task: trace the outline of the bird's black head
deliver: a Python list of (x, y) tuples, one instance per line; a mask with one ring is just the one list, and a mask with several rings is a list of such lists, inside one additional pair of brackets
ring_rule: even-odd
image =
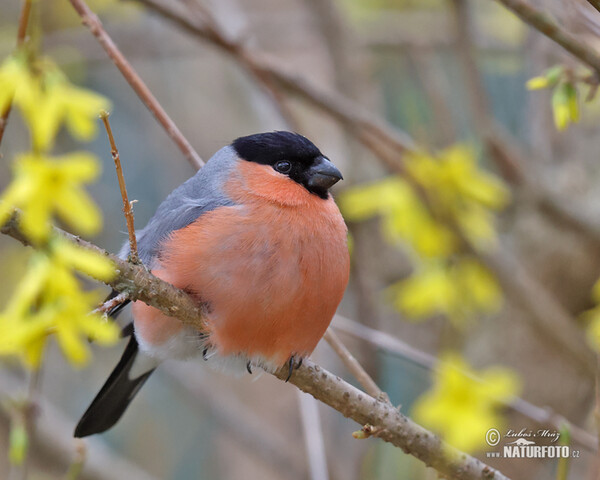
[(285, 131), (277, 131), (266, 133), (256, 134), (238, 138), (232, 144), (238, 156), (243, 160), (271, 166), (275, 170), (281, 174), (288, 176), (293, 180), (305, 187), (308, 191), (324, 199), (328, 198), (328, 189), (343, 178), (340, 172), (320, 151), (310, 140), (298, 134)]

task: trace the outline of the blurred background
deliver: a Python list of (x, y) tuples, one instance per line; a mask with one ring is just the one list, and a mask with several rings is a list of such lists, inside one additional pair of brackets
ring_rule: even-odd
[[(496, 3), (455, 0), (218, 0), (89, 1), (105, 28), (204, 160), (238, 136), (277, 129), (293, 129), (309, 137), (345, 174), (335, 191), (350, 228), (353, 264), (351, 281), (334, 324), (340, 337), (396, 405), (409, 415), (414, 401), (431, 386), (431, 372), (406, 350), (392, 348), (375, 334), (383, 332), (433, 356), (449, 350), (460, 352), (476, 370), (496, 364), (511, 368), (522, 380), (521, 398), (552, 412), (546, 425), (553, 431), (562, 416), (582, 430), (583, 443), (571, 443), (582, 455), (571, 462), (569, 478), (595, 478), (594, 358), (584, 336), (586, 321), (581, 315), (595, 306), (591, 293), (600, 271), (600, 168), (598, 162), (598, 101), (582, 104), (579, 123), (559, 132), (553, 120), (553, 88), (528, 92), (525, 82), (559, 63), (566, 77), (585, 75), (575, 60)], [(330, 479), (433, 479), (437, 474), (395, 447), (374, 439), (359, 441), (351, 437), (358, 425), (268, 375), (232, 377), (207, 369), (201, 361), (167, 365), (154, 374), (115, 429), (88, 441), (88, 460), (81, 479), (300, 479), (313, 477), (306, 447), (322, 441)], [(426, 274), (433, 258), (408, 239), (402, 227), (389, 227), (397, 219), (380, 182), (398, 173), (401, 155), (417, 144), (432, 153), (467, 144), (477, 168), (497, 190), (483, 216), (489, 239), (467, 255), (476, 257), (486, 272), (454, 291)], [(74, 82), (104, 95), (113, 102), (111, 120), (138, 226), (143, 226), (169, 192), (195, 172), (148, 111), (65, 0), (42, 1), (35, 20), (41, 27), (40, 46)], [(124, 342), (110, 348), (94, 347), (94, 361), (83, 370), (73, 370), (51, 343), (41, 374), (38, 427), (32, 442), (31, 479), (60, 479), (76, 454), (71, 430), (120, 357)], [(93, 142), (80, 146), (63, 132), (54, 151), (58, 153), (86, 148), (102, 158), (103, 177), (89, 189), (104, 215), (104, 230), (92, 241), (115, 253), (127, 238), (120, 196), (106, 136), (101, 129)], [(591, 45), (598, 45), (600, 14), (584, 2), (531, 1)], [(513, 478), (557, 478), (557, 462), (552, 459), (490, 459), (483, 444), (477, 455)], [(7, 301), (30, 252), (12, 239), (0, 237), (0, 305)], [(28, 133), (17, 113), (11, 118), (1, 146), (0, 189), (8, 185), (12, 158), (28, 148)], [(0, 3), (0, 58), (13, 50), (21, 2)], [(19, 398), (27, 391), (27, 373), (8, 360), (0, 370), (0, 399)], [(312, 359), (350, 382), (355, 382), (327, 344), (321, 342)], [(7, 478), (8, 413), (0, 409), (0, 478)], [(540, 424), (507, 407), (503, 413), (506, 428), (540, 428)], [(467, 254), (458, 247), (434, 262), (445, 274)], [(223, 48), (223, 38), (252, 53), (251, 61)], [(433, 228), (425, 241), (444, 244), (445, 232)], [(252, 61), (281, 72), (275, 81)], [(450, 298), (472, 306), (456, 311)], [(413, 295), (420, 297), (421, 308), (409, 305)], [(387, 130), (399, 142), (392, 149)], [(588, 90), (579, 90), (579, 102)]]

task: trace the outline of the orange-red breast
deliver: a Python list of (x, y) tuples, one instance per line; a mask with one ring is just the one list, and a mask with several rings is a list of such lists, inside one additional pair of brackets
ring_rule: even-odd
[[(271, 371), (288, 363), (290, 369), (313, 351), (329, 324), (342, 298), (349, 277), (349, 259), (344, 221), (328, 190), (343, 177), (338, 169), (305, 137), (291, 132), (273, 132), (242, 137), (217, 152), (197, 174), (172, 192), (159, 207), (147, 226), (137, 233), (140, 258), (155, 275), (186, 291), (202, 304), (205, 312), (206, 332), (199, 332), (141, 302), (133, 303), (133, 334), (119, 363), (78, 424), (74, 436), (81, 437), (104, 431), (115, 424), (141, 386), (160, 362), (169, 358), (184, 359), (200, 355), (211, 364), (232, 366), (250, 371), (253, 364)], [(125, 259), (129, 249), (125, 245), (120, 255)]]

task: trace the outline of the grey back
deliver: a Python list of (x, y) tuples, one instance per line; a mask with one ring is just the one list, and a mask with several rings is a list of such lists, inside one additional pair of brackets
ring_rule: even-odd
[[(185, 227), (191, 223), (204, 213), (222, 206), (231, 206), (235, 204), (224, 192), (223, 187), (238, 160), (235, 150), (229, 145), (219, 150), (196, 174), (174, 190), (168, 196), (159, 206), (156, 212), (143, 229), (137, 231), (138, 252), (141, 260), (148, 268), (152, 268), (152, 261), (157, 255), (160, 244), (170, 233)], [(129, 254), (129, 245), (126, 241), (118, 255), (125, 260)]]

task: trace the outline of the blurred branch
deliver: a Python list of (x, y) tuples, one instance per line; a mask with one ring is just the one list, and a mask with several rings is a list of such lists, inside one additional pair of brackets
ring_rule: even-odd
[[(367, 327), (340, 315), (336, 315), (331, 326), (333, 329), (369, 343), (389, 353), (405, 359), (428, 370), (437, 370), (439, 360), (431, 354), (416, 348), (387, 333)], [(548, 408), (536, 406), (521, 398), (515, 398), (506, 404), (511, 409), (543, 427), (552, 426), (559, 432), (566, 425), (571, 435), (572, 439), (592, 452), (598, 450), (598, 439), (582, 428), (572, 423), (567, 419)]]
[(521, 0), (495, 0), (512, 11), (526, 23), (551, 39), (557, 43), (574, 56), (591, 67), (595, 71), (597, 75), (600, 75), (600, 54), (590, 46), (582, 42), (576, 37), (561, 27), (557, 22), (544, 12), (535, 8), (528, 3)]
[(111, 38), (104, 29), (100, 20), (89, 8), (84, 0), (70, 0), (73, 7), (81, 17), (83, 23), (95, 37), (130, 85), (178, 147), (192, 166), (198, 169), (203, 166), (204, 162), (160, 104), (147, 86), (118, 48)]
[[(54, 465), (61, 464), (65, 470), (73, 461), (73, 454), (77, 455), (77, 444), (72, 437), (72, 429), (73, 421), (65, 417), (64, 413), (59, 410), (42, 396), (38, 396), (36, 403), (39, 414), (36, 423), (36, 430), (31, 440), (32, 453), (37, 459), (50, 462)], [(86, 459), (81, 476), (86, 480), (113, 480), (117, 479), (138, 480), (158, 480), (132, 463), (107, 448), (104, 442), (97, 439), (86, 440), (90, 446), (87, 452)], [(22, 382), (7, 369), (0, 369), (0, 397), (12, 397), (21, 389)], [(0, 402), (0, 420), (4, 423), (8, 422), (8, 414), (2, 407)]]
[(125, 218), (128, 232), (129, 244), (129, 258), (132, 263), (139, 264), (140, 262), (138, 254), (137, 243), (134, 224), (134, 216), (131, 202), (128, 199), (127, 189), (120, 160), (120, 156), (115, 142), (109, 120), (109, 113), (102, 110), (100, 117), (105, 127), (111, 148), (111, 155), (115, 164), (118, 182), (123, 203), (123, 211)]
[(472, 118), (474, 127), (485, 143), (488, 154), (496, 164), (504, 177), (512, 184), (521, 184), (524, 180), (523, 170), (517, 164), (514, 152), (507, 154), (505, 145), (513, 144), (515, 141), (500, 142), (494, 132), (499, 129), (490, 110), (488, 96), (475, 58), (474, 31), (475, 26), (471, 18), (470, 6), (467, 0), (450, 0), (455, 26), (456, 50), (461, 66), (461, 70)]
[[(394, 445), (450, 478), (460, 480), (472, 480), (484, 478), (493, 478), (497, 480), (507, 480), (507, 477), (473, 457), (459, 451), (442, 441), (432, 433), (415, 423), (388, 403), (376, 399), (357, 389), (343, 380), (307, 359), (299, 369), (295, 370), (289, 381), (300, 389), (362, 425), (368, 424), (378, 428), (377, 436)], [(107, 283), (119, 291), (128, 291), (132, 300), (138, 299), (157, 308), (167, 315), (177, 317), (185, 324), (202, 330), (201, 310), (186, 293), (155, 277), (143, 267), (126, 262), (98, 247), (65, 232), (54, 229), (66, 239), (75, 243), (85, 249), (102, 254), (114, 261), (117, 267), (117, 279)], [(17, 227), (15, 215), (9, 222), (0, 231), (26, 244), (26, 239)], [(273, 374), (284, 382), (288, 376), (288, 367), (284, 366)]]
[(352, 374), (367, 393), (378, 400), (390, 402), (386, 393), (382, 391), (371, 377), (364, 369), (339, 338), (330, 327), (325, 333), (323, 338), (336, 353), (346, 367)]
[(406, 49), (405, 52), (415, 71), (419, 83), (424, 92), (425, 96), (428, 100), (433, 116), (433, 122), (435, 127), (436, 133), (434, 137), (438, 145), (448, 146), (455, 142), (458, 137), (455, 122), (447, 101), (448, 95), (441, 83), (445, 77), (443, 73), (432, 57), (435, 52), (434, 48), (413, 46)]
[[(283, 478), (294, 480), (303, 480), (307, 478), (307, 473), (304, 461), (300, 462), (294, 455), (296, 449), (290, 445), (286, 438), (271, 429), (249, 409), (247, 405), (239, 401), (233, 392), (221, 392), (216, 397), (213, 383), (209, 384), (200, 376), (195, 364), (173, 363), (166, 362), (160, 369), (168, 374), (168, 380), (174, 382), (176, 388), (180, 388), (191, 397), (194, 407), (204, 407), (210, 410), (210, 416), (216, 420), (220, 426), (230, 433), (231, 437), (261, 458), (263, 462), (280, 473)], [(292, 443), (297, 442), (297, 438), (293, 438)]]
[(327, 113), (342, 123), (351, 127), (355, 130), (360, 129), (370, 133), (391, 145), (399, 152), (416, 148), (414, 143), (407, 134), (391, 127), (383, 120), (373, 116), (351, 100), (335, 92), (323, 90), (295, 73), (284, 68), (276, 61), (258, 52), (254, 52), (235, 39), (229, 38), (221, 28), (215, 25), (210, 28), (203, 24), (193, 20), (183, 11), (172, 4), (157, 0), (135, 0), (175, 24), (183, 30), (201, 39), (209, 42), (232, 56), (244, 66), (253, 75), (268, 77), (275, 83), (286, 90), (300, 97), (315, 107)]
[[(26, 38), (27, 29), (33, 0), (24, 0), (19, 19), (16, 44), (17, 48), (18, 49), (24, 45)], [(0, 114), (0, 145), (2, 142), (3, 137), (12, 108), (12, 99)]]
[(591, 4), (599, 13), (600, 11), (600, 0), (588, 0), (589, 4)]
[(297, 394), (304, 435), (305, 446), (310, 472), (310, 480), (329, 480), (325, 443), (323, 436), (322, 424), (316, 400), (297, 389)]

